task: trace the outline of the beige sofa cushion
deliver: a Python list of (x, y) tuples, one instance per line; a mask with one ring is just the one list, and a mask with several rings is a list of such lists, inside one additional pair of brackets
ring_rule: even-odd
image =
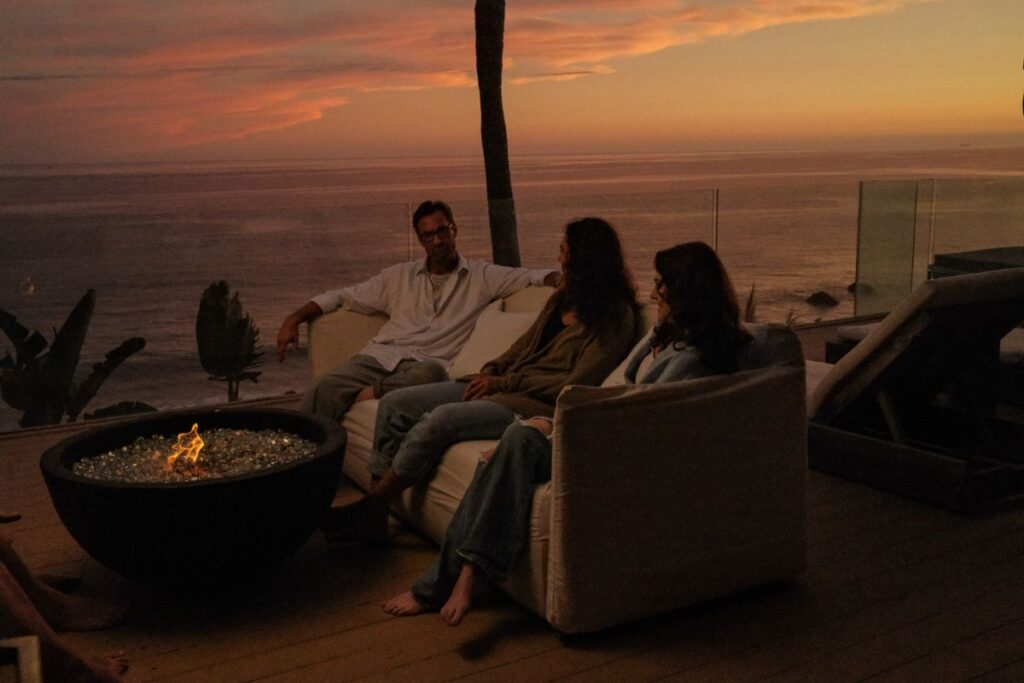
[(449, 372), (449, 378), (455, 379), (479, 372), (483, 365), (498, 356), (507, 349), (527, 330), (537, 317), (537, 311), (506, 312), (502, 310), (504, 302), (499, 300), (488, 306), (481, 314), (469, 339), (454, 360)]
[[(482, 452), (495, 446), (497, 441), (469, 441), (456, 444), (447, 451), (436, 473), (405, 492), (392, 508), (396, 514), (438, 543), (442, 541), (452, 516), (474, 475)], [(538, 488), (533, 501), (528, 545), (501, 588), (537, 614), (543, 614), (545, 609), (547, 559), (550, 534), (550, 484)], [(343, 423), (349, 437), (343, 468), (345, 475), (365, 490), (370, 486), (370, 479), (367, 466), (371, 450), (375, 415), (379, 401), (373, 400), (358, 403), (349, 411)]]
[(362, 489), (369, 490), (371, 479), (367, 467), (371, 453), (378, 399), (355, 403), (346, 415), (342, 423), (348, 437), (343, 467), (343, 473)]
[(365, 344), (376, 335), (388, 319), (384, 314), (368, 315), (340, 309), (315, 319), (308, 327), (308, 350), (310, 363), (314, 378), (323, 373), (339, 366), (361, 351)]
[(514, 293), (502, 300), (504, 312), (511, 313), (531, 312), (536, 316), (555, 291), (555, 288), (544, 286), (531, 286)]

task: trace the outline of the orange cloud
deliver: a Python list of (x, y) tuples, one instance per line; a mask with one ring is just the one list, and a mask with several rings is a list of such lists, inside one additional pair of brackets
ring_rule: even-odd
[[(361, 91), (470, 87), (475, 83), (473, 16), (470, 1), (383, 0), (373, 3), (315, 0), (293, 3), (276, 0), (184, 0), (162, 3), (68, 3), (62, 0), (16, 1), (5, 5), (5, 21), (0, 30), (0, 118), (6, 122), (0, 136), (20, 129), (28, 140), (46, 140), (47, 131), (63, 130), (62, 142), (79, 146), (83, 153), (114, 143), (123, 148), (145, 151), (243, 137), (315, 120)], [(612, 73), (616, 62), (676, 46), (735, 36), (783, 24), (851, 18), (887, 12), (927, 0), (703, 0), (526, 0), (509, 5), (506, 23), (507, 82), (518, 85)]]

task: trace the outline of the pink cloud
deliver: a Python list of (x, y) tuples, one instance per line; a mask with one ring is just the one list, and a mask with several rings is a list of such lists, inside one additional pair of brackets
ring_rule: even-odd
[[(0, 117), (9, 123), (0, 137), (18, 126), (38, 128), (36, 138), (49, 126), (77, 132), (82, 139), (115, 140), (143, 151), (241, 137), (319, 119), (327, 109), (342, 106), (360, 91), (469, 87), (475, 83), (472, 5), (468, 0), (430, 2), (397, 0), (352, 4), (329, 0), (228, 2), (221, 0), (181, 0), (173, 3), (97, 2), (69, 3), (59, 0), (8, 3), (0, 36)], [(703, 0), (528, 0), (509, 4), (506, 29), (507, 82), (518, 86), (546, 80), (569, 80), (613, 72), (616, 62), (672, 47), (743, 34), (785, 24), (850, 18), (895, 11), (907, 5), (932, 0)]]

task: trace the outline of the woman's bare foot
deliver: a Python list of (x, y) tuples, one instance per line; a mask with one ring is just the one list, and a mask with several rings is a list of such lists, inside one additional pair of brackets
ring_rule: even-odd
[(392, 598), (383, 604), (382, 608), (388, 613), (397, 616), (413, 616), (427, 611), (429, 608), (423, 605), (416, 600), (411, 591), (407, 591)]
[(354, 503), (331, 508), (321, 523), (320, 528), (324, 533), (327, 541), (333, 543), (359, 542), (364, 543), (385, 543), (388, 539), (388, 510), (369, 498), (364, 498)]
[(456, 626), (460, 624), (465, 616), (471, 609), (477, 586), (477, 568), (470, 561), (462, 564), (462, 570), (449, 598), (439, 612), (443, 621), (450, 626)]
[(123, 683), (122, 675), (130, 668), (128, 658), (123, 651), (113, 653), (100, 658), (82, 658), (59, 642), (51, 641), (43, 646), (43, 667), (44, 680), (58, 680), (64, 683)]
[(65, 595), (56, 591), (49, 591), (53, 594), (42, 604), (36, 603), (37, 608), (52, 628), (57, 631), (81, 631), (100, 630), (113, 627), (121, 623), (126, 619), (129, 610), (127, 604)]

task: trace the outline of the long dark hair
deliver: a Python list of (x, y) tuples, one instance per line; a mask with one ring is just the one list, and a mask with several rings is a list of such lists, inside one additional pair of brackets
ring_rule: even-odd
[(670, 344), (687, 344), (696, 347), (705, 365), (715, 372), (730, 372), (736, 369), (738, 352), (752, 338), (739, 324), (739, 310), (735, 293), (724, 267), (713, 250), (704, 242), (689, 242), (656, 253), (655, 267), (663, 283), (662, 295), (671, 310), (670, 318), (656, 327), (653, 334), (653, 344), (664, 347)]
[(625, 261), (620, 241), (616, 232), (610, 224), (600, 218), (586, 217), (569, 222), (565, 229), (565, 238), (568, 249), (564, 278), (564, 307), (574, 309), (581, 322), (587, 327), (600, 330), (608, 326), (622, 315), (625, 307), (632, 307), (635, 313), (638, 309), (635, 286)]

